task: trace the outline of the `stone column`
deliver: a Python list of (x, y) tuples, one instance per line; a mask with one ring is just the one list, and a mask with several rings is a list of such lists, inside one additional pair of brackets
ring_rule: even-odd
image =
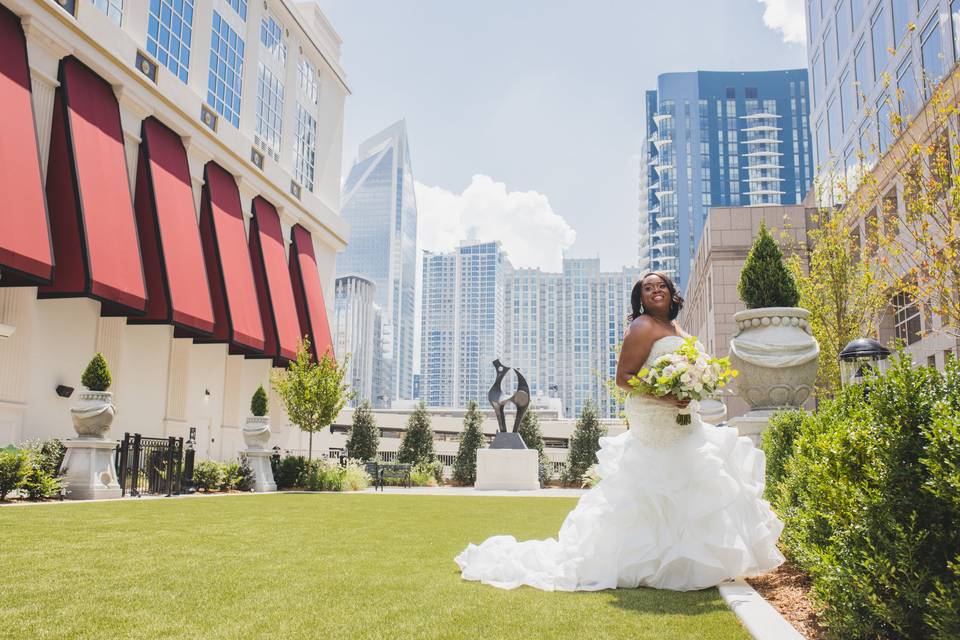
[(0, 371), (0, 445), (18, 442), (22, 439), (23, 413), (26, 406), (26, 385), (30, 343), (33, 323), (32, 319), (36, 289), (32, 287), (21, 287), (17, 288), (0, 288)]
[(153, 110), (127, 89), (122, 85), (113, 87), (118, 99), (121, 119), (121, 124), (124, 136), (124, 145), (131, 196), (135, 193), (142, 126), (142, 121), (151, 115)]
[(52, 117), (56, 90), (59, 86), (58, 75), (60, 59), (71, 54), (72, 49), (45, 31), (41, 24), (31, 16), (26, 16), (21, 20), (26, 39), (31, 79), (32, 99), (42, 174), (45, 180), (48, 163), (48, 158), (52, 124)]
[(204, 170), (207, 163), (213, 159), (212, 153), (200, 145), (194, 137), (184, 137), (183, 141), (188, 157), (188, 162), (196, 209), (197, 218), (199, 219), (201, 205), (202, 189), (204, 182)]

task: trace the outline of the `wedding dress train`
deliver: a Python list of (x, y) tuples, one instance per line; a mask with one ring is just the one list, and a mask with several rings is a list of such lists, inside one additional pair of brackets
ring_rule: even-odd
[[(728, 579), (759, 574), (777, 567), (784, 559), (775, 545), (783, 526), (763, 498), (765, 454), (731, 428), (704, 425), (694, 407), (692, 424), (676, 425), (676, 409), (654, 398), (631, 395), (625, 404), (630, 429), (619, 436), (601, 438), (597, 470), (601, 480), (583, 496), (564, 521), (557, 539), (519, 541), (508, 535), (493, 536), (479, 545), (471, 544), (455, 559), (465, 578), (508, 590), (524, 584), (547, 591), (598, 590), (644, 586), (682, 591), (708, 588)], [(678, 348), (683, 338), (670, 335), (655, 342), (647, 362)]]

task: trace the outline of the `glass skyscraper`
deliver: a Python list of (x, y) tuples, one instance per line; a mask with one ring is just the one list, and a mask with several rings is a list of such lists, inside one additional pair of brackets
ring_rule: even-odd
[(906, 120), (916, 113), (930, 95), (933, 86), (946, 75), (960, 55), (960, 0), (806, 0), (808, 59), (812, 89), (811, 119), (814, 133), (817, 171), (851, 172), (857, 164), (860, 150), (865, 154), (869, 166), (886, 150), (892, 140), (889, 117), (894, 109)]
[(347, 250), (337, 256), (337, 275), (360, 275), (375, 284), (375, 301), (382, 311), (381, 336), (374, 355), (374, 381), (373, 402), (376, 407), (387, 407), (393, 399), (412, 399), (417, 247), (417, 210), (414, 192), (414, 182), (405, 124), (402, 119), (361, 144), (357, 159), (349, 173), (342, 191), (341, 206), (342, 216), (351, 224), (351, 237)]
[(810, 132), (807, 69), (752, 72), (705, 72), (671, 73), (659, 75), (657, 90), (646, 91), (646, 175), (640, 180), (647, 193), (641, 204), (641, 219), (647, 226), (647, 241), (640, 249), (640, 261), (647, 261), (652, 269), (665, 271), (675, 278), (682, 291), (687, 285), (692, 260), (709, 206), (766, 206), (801, 203), (813, 179), (813, 164)]

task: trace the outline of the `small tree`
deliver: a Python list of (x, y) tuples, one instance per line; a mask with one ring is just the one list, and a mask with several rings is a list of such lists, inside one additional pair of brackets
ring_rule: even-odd
[(783, 254), (778, 244), (766, 227), (765, 223), (761, 221), (757, 236), (741, 271), (738, 286), (739, 296), (748, 309), (771, 307), (795, 307), (800, 297), (795, 279), (784, 263)]
[(583, 476), (592, 464), (597, 462), (596, 454), (600, 447), (598, 439), (605, 434), (600, 423), (596, 407), (592, 400), (588, 399), (585, 403), (571, 438), (564, 477), (564, 481), (568, 484), (580, 485)]
[(484, 446), (485, 440), (482, 430), (482, 424), (483, 418), (478, 409), (476, 401), (470, 400), (464, 420), (464, 427), (461, 435), (457, 453), (453, 465), (453, 478), (460, 485), (470, 485), (476, 482), (476, 467), (477, 451)]
[(251, 412), (253, 416), (258, 417), (266, 416), (268, 412), (268, 400), (266, 392), (261, 383), (251, 398)]
[(107, 362), (102, 353), (97, 352), (91, 360), (82, 375), (81, 380), (82, 384), (91, 391), (102, 392), (106, 391), (112, 383), (112, 379), (109, 370)]
[(366, 461), (375, 460), (379, 446), (379, 429), (374, 418), (371, 403), (365, 399), (354, 412), (352, 426), (346, 444), (346, 448), (350, 458)]
[(405, 463), (433, 462), (435, 456), (433, 446), (433, 434), (430, 422), (430, 417), (425, 404), (422, 400), (409, 418), (397, 455), (398, 462)]
[(348, 385), (343, 382), (347, 371), (347, 357), (342, 365), (338, 365), (332, 354), (328, 351), (323, 354), (319, 362), (313, 360), (309, 340), (304, 338), (299, 345), (296, 359), (290, 362), (286, 370), (274, 369), (271, 374), (271, 382), (280, 399), (291, 422), (309, 434), (308, 460), (312, 460), (312, 446), (313, 434), (329, 426), (351, 395)]

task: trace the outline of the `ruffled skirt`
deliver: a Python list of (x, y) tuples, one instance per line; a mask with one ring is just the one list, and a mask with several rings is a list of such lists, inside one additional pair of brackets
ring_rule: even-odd
[(667, 445), (645, 442), (635, 429), (614, 437), (602, 438), (598, 459), (599, 483), (582, 497), (564, 521), (557, 539), (518, 542), (513, 536), (493, 536), (479, 545), (471, 544), (455, 559), (465, 578), (505, 589), (526, 585), (549, 591), (596, 590), (644, 586), (682, 591), (706, 588), (732, 578), (756, 575), (776, 568), (784, 559), (775, 545), (783, 526), (763, 498), (765, 454), (731, 428), (703, 425), (697, 418), (685, 436)]

